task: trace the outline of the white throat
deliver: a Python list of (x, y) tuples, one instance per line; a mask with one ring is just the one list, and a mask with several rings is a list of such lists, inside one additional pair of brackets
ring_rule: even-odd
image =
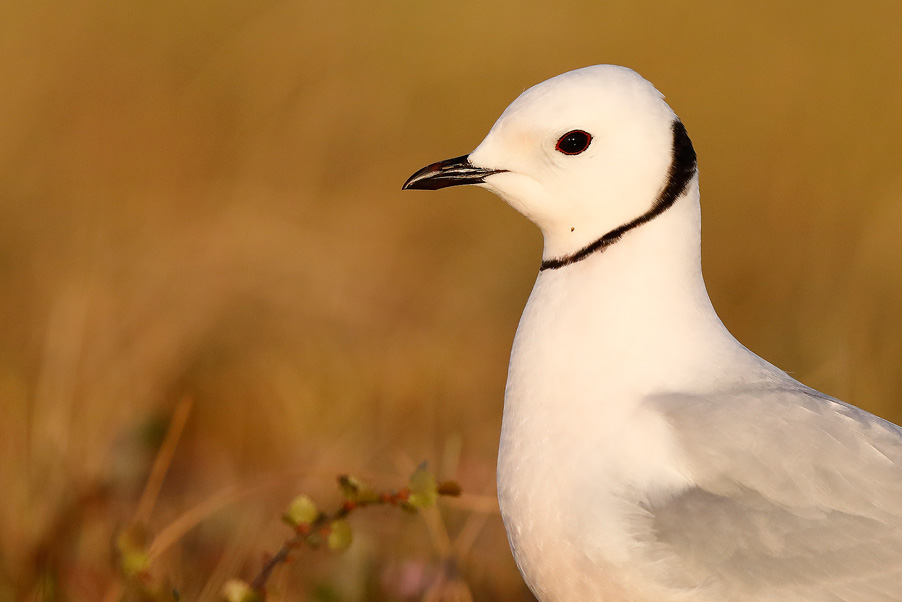
[(685, 374), (688, 368), (710, 354), (712, 344), (723, 352), (722, 343), (738, 345), (723, 326), (710, 303), (702, 277), (700, 253), (700, 209), (697, 177), (693, 178), (683, 195), (668, 209), (650, 221), (626, 233), (618, 242), (572, 265), (541, 271), (523, 314), (514, 343), (509, 388), (527, 376), (517, 371), (544, 372), (546, 384), (549, 370), (586, 383), (596, 393), (599, 381), (604, 388), (630, 389), (640, 393), (698, 383), (698, 374)]

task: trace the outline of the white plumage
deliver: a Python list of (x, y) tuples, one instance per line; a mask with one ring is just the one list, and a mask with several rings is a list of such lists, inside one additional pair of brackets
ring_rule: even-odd
[(739, 344), (722, 325), (709, 300), (701, 274), (699, 190), (694, 151), (682, 125), (653, 86), (629, 69), (604, 64), (563, 74), (527, 90), (506, 109), (484, 141), (470, 155), (430, 165), (412, 176), (404, 187), (431, 189), (473, 183), (491, 190), (539, 226), (544, 234), (543, 264), (515, 336), (506, 390), (498, 470), (499, 500), (514, 556), (530, 588), (542, 602), (799, 601), (902, 601), (902, 428), (804, 386)]

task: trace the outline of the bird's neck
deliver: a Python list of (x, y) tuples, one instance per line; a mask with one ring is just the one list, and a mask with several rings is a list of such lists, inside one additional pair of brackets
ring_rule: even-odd
[[(518, 565), (536, 592), (554, 587), (557, 578), (545, 569), (551, 556), (564, 567), (573, 566), (581, 556), (575, 543), (586, 531), (604, 533), (602, 556), (615, 567), (632, 542), (618, 514), (622, 509), (611, 495), (623, 487), (642, 492), (672, 491), (686, 484), (666, 425), (643, 406), (644, 399), (656, 393), (694, 391), (718, 385), (723, 373), (752, 356), (728, 334), (710, 304), (700, 270), (700, 213), (696, 180), (668, 210), (624, 235), (619, 241), (572, 264), (540, 272), (518, 327), (508, 375), (498, 465), (499, 502)], [(573, 506), (572, 499), (592, 500), (592, 504)], [(600, 599), (595, 591), (585, 599)]]
[(618, 242), (569, 265), (540, 272), (519, 326), (513, 350), (510, 379), (535, 380), (567, 387), (561, 383), (571, 382), (576, 389), (590, 386), (596, 395), (606, 390), (618, 393), (629, 391), (640, 395), (660, 389), (678, 389), (705, 382), (700, 370), (709, 369), (712, 355), (735, 354), (741, 347), (726, 331), (710, 303), (702, 277), (700, 253), (700, 213), (697, 179), (693, 179), (685, 194), (666, 211), (650, 221), (626, 233)]

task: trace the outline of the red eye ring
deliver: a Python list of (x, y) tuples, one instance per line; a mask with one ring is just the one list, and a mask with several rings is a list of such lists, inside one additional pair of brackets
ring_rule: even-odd
[(558, 151), (566, 155), (576, 155), (585, 151), (590, 145), (593, 137), (588, 133), (582, 130), (573, 130), (566, 133), (558, 139), (555, 148)]

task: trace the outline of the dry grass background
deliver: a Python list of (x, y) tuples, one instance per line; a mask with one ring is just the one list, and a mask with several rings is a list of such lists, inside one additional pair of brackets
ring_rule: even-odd
[[(722, 318), (739, 339), (807, 383), (895, 420), (902, 421), (902, 244), (902, 120), (898, 2), (583, 3), (290, 2), (256, 1), (120, 3), (60, 1), (4, 4), (0, 15), (0, 600), (100, 600), (116, 591), (111, 542), (116, 529), (131, 522), (154, 455), (177, 402), (187, 396), (195, 401), (148, 525), (157, 535), (193, 509), (201, 519), (154, 562), (155, 579), (178, 589), (184, 600), (215, 600), (226, 577), (254, 575), (264, 550), (274, 550), (286, 534), (277, 516), (294, 493), (302, 490), (334, 502), (332, 476), (348, 470), (390, 487), (420, 458), (476, 496), (494, 496), (494, 459), (509, 344), (540, 259), (540, 236), (531, 226), (484, 191), (463, 188), (432, 195), (400, 192), (400, 185), (415, 168), (474, 148), (500, 112), (523, 88), (560, 72), (600, 61), (631, 65), (657, 84), (686, 123), (700, 156), (705, 220), (704, 259), (709, 289)], [(378, 511), (353, 519), (358, 541), (342, 556), (303, 554), (272, 583), (272, 599), (363, 600), (415, 598), (443, 540), (436, 524)], [(478, 600), (529, 599), (510, 558), (500, 519), (473, 499), (444, 508), (449, 536), (466, 531), (462, 571)]]

